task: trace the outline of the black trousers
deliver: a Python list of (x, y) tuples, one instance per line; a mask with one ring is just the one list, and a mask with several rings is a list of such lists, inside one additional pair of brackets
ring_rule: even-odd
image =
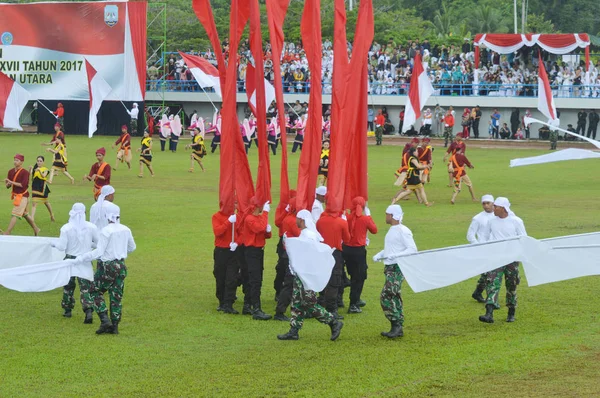
[(367, 275), (367, 270), (368, 268), (366, 256), (367, 252), (365, 246), (357, 247), (344, 246), (342, 254), (345, 262), (347, 271), (350, 276), (351, 283), (350, 292), (350, 305), (355, 305), (359, 302)]
[(274, 143), (269, 143), (269, 146), (274, 156), (275, 154), (276, 156), (277, 148), (277, 143), (273, 144)]
[(329, 281), (326, 287), (323, 291), (322, 298), (324, 305), (327, 311), (337, 313), (337, 308), (338, 295), (339, 291), (342, 286), (342, 277), (344, 261), (343, 259), (342, 252), (336, 249), (333, 253), (333, 256), (335, 260), (335, 264)]
[(171, 136), (169, 144), (169, 150), (176, 152), (178, 143), (178, 139), (179, 139), (176, 135), (172, 134), (171, 135)]
[(295, 153), (299, 147), (300, 150), (302, 150), (302, 146), (303, 144), (298, 142), (294, 142), (292, 150), (292, 153)]
[(286, 271), (280, 291), (278, 297), (276, 308), (276, 313), (285, 313), (287, 309), (290, 305), (292, 300), (293, 289), (294, 277), (289, 270), (289, 266)]
[(251, 305), (248, 272), (248, 266), (245, 255), (246, 247), (243, 245), (239, 245), (236, 250), (236, 258), (237, 256), (240, 271), (238, 277), (238, 287), (241, 283), (244, 296), (244, 305)]
[(164, 139), (160, 139), (160, 141), (161, 151), (165, 151), (166, 140)]
[(598, 125), (596, 124), (590, 124), (587, 133), (587, 137), (589, 138), (596, 139), (597, 129)]
[(228, 306), (233, 305), (238, 284), (239, 266), (236, 253), (229, 250), (231, 249), (215, 247), (213, 255), (214, 261), (214, 268), (213, 272), (216, 282), (216, 296), (219, 301), (219, 304)]
[(582, 122), (584, 123), (578, 123), (577, 125), (576, 134), (583, 135), (585, 135), (586, 131), (586, 122)]
[(245, 248), (245, 257), (247, 265), (248, 281), (248, 290), (250, 303), (255, 310), (261, 308), (261, 299), (260, 301), (261, 294), (264, 266), (264, 248), (262, 248), (249, 246)]
[(474, 137), (475, 138), (479, 138), (479, 121), (474, 121), (472, 122), (472, 126)]
[(283, 240), (284, 239), (280, 238), (277, 247), (276, 252), (278, 256), (278, 261), (275, 267), (276, 275), (274, 281), (274, 288), (277, 296), (279, 295), (289, 266), (289, 259), (286, 252), (283, 247)]

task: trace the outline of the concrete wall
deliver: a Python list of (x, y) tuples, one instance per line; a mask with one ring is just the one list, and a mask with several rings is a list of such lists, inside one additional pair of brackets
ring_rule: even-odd
[[(436, 102), (446, 109), (450, 106), (454, 107), (456, 114), (455, 134), (461, 130), (460, 119), (465, 107), (471, 108), (477, 105), (481, 107), (482, 115), (480, 126), (480, 136), (487, 136), (488, 123), (494, 108), (498, 109), (501, 115), (501, 123), (506, 122), (510, 129), (510, 116), (514, 107), (519, 108), (522, 118), (527, 108), (531, 111), (534, 118), (545, 121), (547, 119), (537, 111), (537, 97), (503, 97), (469, 96), (460, 97), (444, 96), (431, 96), (425, 107), (430, 107), (433, 112)], [(167, 92), (163, 94), (155, 92), (147, 92), (145, 100), (150, 101), (162, 102), (164, 97), (165, 103), (182, 103), (188, 115), (195, 109), (202, 117), (211, 119), (214, 110), (207, 97), (203, 92)], [(600, 98), (555, 98), (555, 104), (561, 115), (561, 127), (566, 129), (568, 124), (577, 125), (577, 113), (582, 109), (600, 109)], [(400, 109), (406, 104), (407, 96), (378, 96), (374, 95), (369, 97), (369, 104), (377, 109), (386, 106), (392, 122), (398, 130)], [(292, 105), (297, 99), (301, 102), (308, 102), (309, 96), (305, 94), (286, 94), (284, 99)], [(239, 117), (242, 118), (247, 98), (245, 92), (237, 95)], [(542, 126), (533, 124), (530, 129), (532, 138), (538, 138), (537, 130)], [(218, 108), (220, 100), (216, 94), (210, 93), (208, 95)], [(323, 104), (331, 104), (331, 95), (323, 95)], [(416, 129), (420, 128), (420, 122), (417, 122)]]

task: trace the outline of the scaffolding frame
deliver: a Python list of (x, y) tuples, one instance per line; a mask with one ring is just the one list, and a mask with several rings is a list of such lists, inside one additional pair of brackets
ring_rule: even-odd
[(165, 108), (165, 86), (164, 82), (165, 78), (163, 71), (164, 63), (164, 57), (163, 55), (166, 50), (167, 42), (167, 3), (157, 2), (147, 2), (147, 56), (146, 65), (156, 65), (159, 69), (159, 78), (157, 84), (157, 93), (159, 93), (162, 103), (161, 108)]

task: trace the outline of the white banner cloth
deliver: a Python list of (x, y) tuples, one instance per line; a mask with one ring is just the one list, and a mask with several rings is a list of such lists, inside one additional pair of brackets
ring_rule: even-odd
[(72, 275), (93, 281), (93, 268), (91, 262), (85, 263), (77, 263), (73, 260), (63, 260), (65, 253), (51, 247), (51, 243), (58, 239), (54, 238), (12, 236), (0, 236), (0, 285), (12, 290), (23, 292), (40, 292), (47, 291), (62, 287), (67, 284)]
[(600, 158), (600, 153), (589, 150), (574, 148), (569, 148), (563, 150), (543, 155), (532, 157), (514, 159), (510, 161), (510, 167), (516, 167), (555, 162), (571, 160), (580, 160), (594, 158)]
[(326, 286), (329, 281), (335, 262), (333, 255), (333, 249), (327, 245), (311, 240), (299, 238), (287, 238), (285, 244), (290, 263), (290, 268), (294, 274), (298, 276), (306, 289), (318, 292), (322, 291)]

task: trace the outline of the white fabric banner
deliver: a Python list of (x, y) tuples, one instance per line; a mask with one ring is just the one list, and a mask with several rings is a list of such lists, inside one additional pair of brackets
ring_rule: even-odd
[(73, 260), (63, 260), (65, 253), (53, 248), (50, 245), (58, 239), (54, 238), (13, 236), (0, 236), (0, 285), (12, 290), (23, 292), (42, 292), (62, 287), (69, 282), (70, 277), (75, 276), (93, 281), (93, 268), (91, 262), (85, 263), (77, 263)]
[(570, 148), (543, 155), (532, 157), (514, 159), (510, 161), (510, 167), (515, 167), (524, 166), (570, 160), (578, 160), (594, 158), (600, 158), (600, 153), (589, 150), (574, 148)]
[(286, 238), (285, 245), (289, 258), (291, 271), (300, 278), (305, 288), (305, 289), (319, 292), (323, 290), (329, 281), (335, 262), (333, 255), (333, 249), (327, 245), (311, 240), (299, 238)]

